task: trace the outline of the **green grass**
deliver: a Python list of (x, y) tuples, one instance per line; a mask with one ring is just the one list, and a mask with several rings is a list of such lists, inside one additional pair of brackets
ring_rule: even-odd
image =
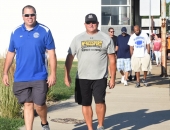
[[(17, 107), (20, 107), (19, 103), (18, 106), (12, 91), (12, 86), (9, 87), (5, 87), (2, 83), (2, 77), (0, 76), (1, 81), (0, 82), (1, 91), (0, 92), (0, 107), (1, 105), (0, 112), (0, 116), (1, 114), (0, 121), (0, 130), (18, 130), (18, 128), (24, 125), (24, 120), (20, 118), (18, 118), (18, 114), (20, 109)], [(71, 87), (67, 87), (64, 83), (64, 71), (65, 61), (58, 61), (57, 70), (57, 82), (55, 86), (51, 87), (49, 91), (47, 96), (47, 100), (55, 101), (64, 100), (68, 99), (72, 95), (74, 94), (75, 84), (75, 80), (77, 69), (77, 62), (73, 62), (73, 63), (70, 75), (72, 80), (72, 82)], [(11, 79), (10, 83), (12, 84), (13, 76), (14, 69), (12, 69), (10, 75), (10, 79)], [(2, 74), (2, 69), (4, 60), (0, 60), (0, 71)], [(6, 108), (8, 109), (5, 109)]]
[(17, 119), (2, 118), (0, 116), (0, 130), (20, 130), (18, 129), (19, 127), (24, 125), (24, 120), (19, 118)]
[(70, 74), (72, 81), (71, 85), (72, 86), (68, 87), (64, 84), (64, 71), (65, 61), (58, 61), (57, 70), (57, 81), (56, 85), (52, 87), (49, 91), (48, 95), (47, 96), (47, 100), (57, 101), (60, 100), (64, 100), (70, 98), (70, 96), (74, 94), (75, 83), (75, 79), (77, 70), (77, 62), (73, 62), (72, 67)]

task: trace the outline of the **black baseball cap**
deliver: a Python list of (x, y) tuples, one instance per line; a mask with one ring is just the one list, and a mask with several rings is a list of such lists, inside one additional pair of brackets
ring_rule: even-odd
[(122, 27), (121, 32), (123, 33), (127, 33), (127, 31), (126, 27)]
[(85, 17), (85, 22), (98, 22), (97, 16), (95, 14), (91, 13), (89, 15), (88, 13)]

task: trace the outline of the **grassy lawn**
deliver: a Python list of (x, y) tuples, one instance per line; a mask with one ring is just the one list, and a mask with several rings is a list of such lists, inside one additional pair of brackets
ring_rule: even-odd
[[(49, 89), (48, 96), (47, 94), (47, 99), (53, 101), (65, 100), (69, 98), (70, 98), (70, 96), (74, 94), (75, 83), (75, 79), (77, 68), (77, 62), (73, 62), (73, 63), (70, 75), (72, 79), (72, 82), (71, 87), (68, 88), (64, 83), (64, 67), (65, 61), (58, 61), (57, 70), (57, 81), (56, 85)], [(14, 119), (4, 118), (0, 117), (0, 130), (18, 130), (18, 128), (24, 125), (24, 120), (22, 119)]]
[(0, 130), (18, 130), (19, 127), (24, 125), (24, 120), (22, 119), (12, 119), (4, 118), (0, 118)]
[(64, 66), (65, 62), (63, 61), (58, 61), (57, 70), (57, 81), (56, 85), (52, 87), (49, 91), (47, 98), (47, 100), (50, 100), (55, 101), (68, 99), (70, 96), (74, 94), (75, 82), (76, 73), (77, 69), (77, 62), (73, 62), (72, 68), (70, 74), (72, 80), (71, 87), (67, 87), (64, 83)]

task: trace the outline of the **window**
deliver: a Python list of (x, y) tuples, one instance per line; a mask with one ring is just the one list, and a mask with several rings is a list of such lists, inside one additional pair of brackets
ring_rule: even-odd
[(101, 6), (102, 10), (102, 25), (130, 25), (130, 0), (102, 0), (102, 8)]
[(102, 0), (102, 5), (127, 5), (127, 2), (130, 0)]

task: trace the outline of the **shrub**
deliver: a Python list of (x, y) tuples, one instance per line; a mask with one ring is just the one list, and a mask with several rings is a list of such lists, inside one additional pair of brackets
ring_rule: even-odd
[[(2, 117), (11, 118), (15, 118), (20, 116), (20, 112), (21, 106), (18, 102), (16, 98), (13, 93), (12, 88), (13, 90), (12, 84), (13, 86), (13, 77), (15, 68), (15, 64), (12, 64), (11, 66), (8, 74), (9, 78), (9, 82), (10, 86), (5, 86), (2, 82), (3, 75), (0, 75), (0, 116)], [(6, 59), (0, 59), (0, 74), (3, 74), (3, 68), (5, 60)]]

